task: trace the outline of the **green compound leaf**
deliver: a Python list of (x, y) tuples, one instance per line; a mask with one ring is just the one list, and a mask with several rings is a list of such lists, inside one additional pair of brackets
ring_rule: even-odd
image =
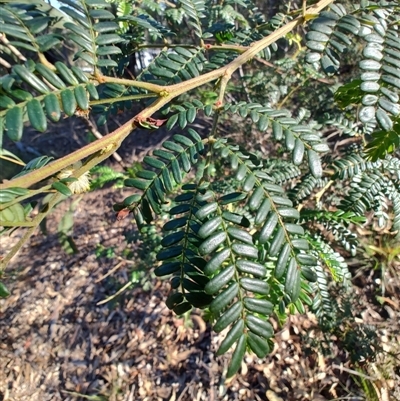
[(42, 106), (38, 100), (37, 99), (33, 99), (28, 102), (26, 106), (27, 108), (28, 117), (32, 126), (36, 129), (41, 132), (45, 132), (47, 128), (47, 122), (46, 117), (42, 108)]
[(285, 240), (285, 231), (283, 227), (282, 226), (278, 228), (278, 229), (274, 236), (270, 246), (269, 253), (269, 255), (273, 257), (278, 255), (279, 252)]
[(221, 312), (224, 308), (228, 306), (231, 302), (237, 295), (239, 291), (239, 287), (237, 283), (232, 283), (230, 286), (223, 291), (211, 302), (210, 307), (210, 311), (215, 315)]
[(65, 89), (67, 90), (64, 90), (60, 93), (63, 110), (66, 115), (70, 116), (74, 115), (77, 105), (77, 104), (73, 91), (69, 89)]
[(18, 142), (22, 138), (23, 130), (23, 115), (22, 108), (16, 106), (11, 109), (7, 111), (5, 119), (5, 125), (7, 134), (11, 140)]
[(267, 321), (260, 318), (256, 316), (251, 314), (247, 314), (246, 319), (246, 324), (250, 331), (256, 334), (265, 338), (267, 338), (272, 337), (273, 333), (273, 328), (271, 324)]
[(226, 212), (226, 211), (222, 213), (222, 218), (226, 221), (231, 222), (239, 226), (246, 228), (250, 227), (251, 223), (247, 217), (237, 213)]
[(58, 89), (65, 89), (66, 87), (64, 81), (59, 78), (59, 76), (46, 66), (42, 64), (38, 63), (35, 67), (36, 71), (43, 77), (52, 85)]
[(204, 224), (201, 227), (198, 232), (199, 237), (202, 238), (206, 238), (210, 236), (212, 234), (219, 228), (222, 223), (222, 219), (219, 215), (209, 220)]
[(258, 249), (254, 246), (249, 245), (235, 242), (236, 243), (232, 244), (232, 249), (237, 255), (248, 258), (257, 258), (258, 256)]
[(173, 308), (173, 310), (178, 316), (183, 314), (187, 312), (192, 309), (192, 305), (188, 302), (184, 302), (184, 303), (178, 305)]
[(52, 187), (62, 194), (66, 196), (71, 196), (72, 194), (72, 193), (68, 186), (62, 183), (62, 182), (57, 181), (52, 184)]
[[(307, 266), (303, 266), (301, 269), (301, 274), (310, 282), (316, 282), (317, 280), (317, 275), (314, 270)], [(316, 264), (315, 262), (314, 267)]]
[(206, 265), (204, 269), (204, 273), (209, 276), (215, 273), (228, 258), (230, 256), (231, 252), (229, 248), (225, 248), (212, 257)]
[(176, 292), (170, 295), (169, 296), (166, 301), (166, 304), (169, 309), (172, 309), (177, 305), (183, 302), (184, 300), (183, 294), (179, 292)]
[(227, 284), (233, 277), (235, 273), (235, 267), (236, 266), (232, 265), (222, 270), (215, 276), (209, 281), (205, 287), (205, 291), (206, 293), (211, 295), (215, 294)]
[(243, 336), (244, 326), (245, 328), (244, 320), (240, 319), (232, 326), (232, 327), (227, 334), (225, 338), (222, 342), (218, 350), (217, 351), (217, 355), (222, 355), (226, 353), (231, 347), (239, 338), (241, 336)]
[(248, 232), (238, 228), (234, 227), (230, 227), (226, 230), (231, 238), (252, 245), (253, 243), (253, 239), (251, 235)]
[(172, 274), (176, 272), (180, 269), (180, 265), (182, 265), (178, 262), (168, 262), (170, 263), (165, 263), (160, 266), (156, 268), (154, 272), (156, 276), (160, 277)]
[(74, 94), (78, 105), (81, 110), (88, 110), (89, 108), (89, 100), (88, 95), (86, 91), (83, 86), (78, 86), (74, 88)]
[(201, 255), (205, 255), (210, 254), (215, 251), (218, 247), (224, 243), (227, 237), (226, 232), (222, 231), (223, 232), (218, 232), (207, 238), (200, 246), (198, 250)]
[(58, 99), (56, 95), (52, 93), (45, 96), (44, 100), (44, 104), (47, 116), (50, 120), (54, 122), (58, 122), (60, 120), (61, 114), (60, 104)]
[(275, 213), (270, 213), (270, 216), (265, 223), (262, 228), (260, 232), (258, 240), (259, 240), (260, 244), (263, 244), (267, 242), (275, 229), (279, 219), (278, 215)]
[(255, 262), (242, 259), (236, 262), (236, 265), (239, 270), (243, 273), (248, 274), (252, 274), (252, 275), (257, 277), (261, 277), (261, 278), (265, 276), (267, 272), (266, 268), (262, 265), (256, 262)]
[(258, 225), (262, 224), (266, 219), (271, 208), (271, 201), (268, 199), (264, 199), (264, 200), (258, 210), (255, 217), (255, 224)]
[(307, 150), (308, 160), (309, 164), (312, 175), (316, 178), (322, 177), (323, 173), (321, 161), (318, 155), (314, 150), (310, 149)]
[(198, 210), (196, 214), (196, 217), (201, 220), (203, 220), (208, 216), (213, 213), (218, 209), (218, 205), (217, 202), (213, 202), (205, 205)]
[(238, 342), (229, 365), (227, 373), (227, 378), (229, 378), (233, 376), (239, 369), (245, 353), (246, 349), (246, 337), (243, 333), (239, 338)]
[(294, 302), (298, 299), (300, 292), (300, 285), (301, 283), (300, 278), (300, 274), (301, 272), (294, 258), (292, 258), (289, 263), (288, 270), (286, 275), (285, 288), (286, 291), (289, 295), (292, 301), (293, 302)]
[(258, 313), (264, 316), (268, 316), (268, 315), (272, 314), (274, 305), (269, 301), (264, 299), (253, 298), (245, 297), (243, 301), (244, 303), (245, 308), (253, 312)]
[(171, 259), (175, 257), (180, 255), (182, 253), (183, 247), (182, 245), (179, 245), (177, 246), (166, 248), (160, 251), (157, 255), (157, 260), (161, 261), (164, 260)]
[(260, 358), (264, 358), (270, 351), (270, 348), (267, 340), (256, 334), (250, 331), (247, 335), (247, 339), (248, 345), (253, 352)]
[(235, 303), (223, 313), (214, 325), (213, 328), (216, 333), (218, 333), (225, 329), (227, 327), (238, 319), (241, 313), (242, 309), (242, 302), (238, 301)]
[(179, 242), (184, 238), (184, 232), (180, 231), (178, 231), (170, 234), (162, 239), (161, 244), (164, 247), (168, 247), (174, 245)]
[(50, 93), (51, 91), (48, 86), (43, 83), (38, 77), (28, 70), (25, 66), (19, 65), (15, 65), (13, 68), (13, 72), (14, 72), (24, 81), (34, 89), (43, 94)]
[(254, 278), (245, 277), (240, 279), (240, 285), (246, 290), (252, 292), (256, 294), (264, 295), (268, 295), (270, 290), (270, 287), (268, 283), (262, 280), (255, 278)]

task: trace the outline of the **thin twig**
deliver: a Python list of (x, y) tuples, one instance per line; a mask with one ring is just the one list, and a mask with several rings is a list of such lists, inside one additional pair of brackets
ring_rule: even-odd
[(378, 380), (376, 377), (374, 377), (361, 373), (351, 369), (346, 368), (341, 365), (332, 364), (332, 368), (335, 369), (342, 371), (340, 372), (344, 371), (357, 376), (373, 381)]
[(191, 382), (187, 383), (185, 387), (181, 393), (176, 401), (180, 401), (184, 398), (183, 397), (188, 390), (190, 385), (192, 384), (193, 380)]
[(109, 276), (121, 267), (124, 263), (125, 262), (121, 261), (115, 267), (110, 270), (104, 275), (95, 281), (95, 283), (98, 283), (105, 279), (105, 278)]
[(302, 88), (308, 79), (306, 79), (300, 84), (292, 89), (284, 98), (277, 106), (277, 109), (281, 109), (282, 107), (288, 100), (298, 89)]
[[(96, 124), (91, 116), (90, 119), (88, 119), (83, 117), (81, 118), (88, 127), (92, 134), (98, 139), (104, 138), (103, 137), (103, 136), (98, 130)], [(122, 157), (116, 152), (115, 151), (112, 155), (112, 156), (118, 163), (123, 164)]]
[(132, 285), (132, 284), (133, 283), (129, 282), (126, 284), (119, 290), (114, 294), (107, 298), (103, 300), (98, 302), (96, 305), (98, 306), (106, 303), (110, 301), (122, 293)]
[[(283, 75), (282, 74), (285, 72), (276, 66), (272, 63), (259, 57), (254, 57), (254, 60), (263, 64), (271, 68), (274, 68), (276, 73)], [(333, 85), (335, 82), (336, 81), (324, 78), (319, 78), (309, 77), (310, 79), (315, 80), (322, 83), (329, 85)]]
[(133, 100), (140, 100), (148, 98), (153, 98), (157, 97), (157, 95), (153, 93), (146, 94), (142, 93), (144, 94), (130, 95), (126, 96), (122, 96), (115, 98), (107, 98), (96, 100), (91, 100), (89, 104), (91, 106), (105, 104), (112, 104), (116, 102), (119, 102)]
[(330, 180), (319, 192), (315, 194), (316, 203), (319, 203), (321, 199), (324, 194), (334, 182), (335, 181)]
[(243, 68), (241, 65), (239, 68), (239, 73), (243, 86), (246, 96), (247, 101), (250, 103), (252, 102), (250, 96), (246, 81), (245, 82)]

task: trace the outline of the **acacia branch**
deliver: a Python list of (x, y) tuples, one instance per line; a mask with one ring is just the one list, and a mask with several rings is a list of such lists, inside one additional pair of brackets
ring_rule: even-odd
[[(109, 156), (109, 148), (113, 152), (117, 150), (125, 138), (136, 128), (135, 121), (150, 117), (157, 111), (172, 100), (180, 95), (205, 84), (216, 80), (225, 76), (224, 84), (240, 66), (244, 64), (253, 58), (265, 48), (290, 32), (297, 26), (304, 22), (306, 16), (300, 16), (295, 19), (264, 38), (254, 43), (234, 60), (226, 66), (181, 83), (167, 86), (156, 85), (148, 83), (141, 83), (137, 81), (102, 76), (98, 77), (99, 82), (124, 83), (122, 84), (143, 88), (157, 93), (161, 96), (148, 107), (110, 134), (94, 142), (87, 145), (80, 149), (37, 170), (25, 175), (0, 184), (0, 190), (13, 187), (18, 187), (27, 188), (36, 183), (53, 175), (57, 172), (85, 158), (93, 155), (90, 165), (96, 165)], [(335, 0), (322, 0), (308, 10), (308, 14), (317, 14), (323, 9)], [(224, 91), (220, 91), (220, 100)], [(85, 164), (82, 169), (87, 171)]]

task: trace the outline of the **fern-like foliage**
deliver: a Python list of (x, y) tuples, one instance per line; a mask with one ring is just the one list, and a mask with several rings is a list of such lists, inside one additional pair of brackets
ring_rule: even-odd
[(362, 58), (359, 63), (360, 73), (359, 79), (355, 80), (346, 86), (351, 91), (338, 91), (337, 98), (344, 106), (354, 103), (360, 104), (359, 117), (361, 122), (374, 128), (378, 126), (378, 131), (373, 132), (373, 140), (367, 147), (370, 156), (374, 161), (391, 152), (400, 145), (400, 129), (399, 120), (400, 108), (398, 91), (400, 87), (398, 64), (400, 60), (400, 39), (396, 22), (399, 16), (395, 2), (387, 2), (383, 1), (376, 4), (363, 3), (363, 7), (349, 14), (342, 4), (332, 4), (329, 11), (321, 13), (319, 17), (314, 20), (307, 35), (307, 45), (311, 52), (307, 56), (307, 61), (311, 63), (319, 63), (325, 72), (334, 74), (340, 67), (340, 54), (346, 52), (353, 44), (355, 39), (362, 39), (364, 43), (362, 54)]
[(254, 123), (256, 123), (259, 130), (264, 132), (270, 125), (275, 140), (283, 142), (285, 147), (292, 155), (292, 160), (294, 165), (300, 165), (306, 153), (311, 172), (316, 177), (322, 176), (322, 167), (318, 152), (324, 152), (329, 149), (317, 131), (315, 131), (312, 127), (298, 123), (296, 119), (291, 117), (291, 113), (287, 110), (278, 110), (258, 104), (247, 104), (243, 102), (235, 105), (228, 105), (224, 108), (233, 113), (237, 113), (243, 118), (249, 116)]
[[(76, 58), (80, 58), (92, 66), (97, 67), (117, 67), (118, 65), (115, 56), (122, 53), (121, 49), (114, 45), (123, 41), (118, 33), (119, 25), (114, 21), (116, 17), (109, 9), (109, 4), (105, 0), (85, 1), (80, 1), (76, 2), (68, 0), (63, 0), (61, 10), (67, 14), (73, 21), (65, 23), (64, 26), (69, 32), (68, 37), (78, 45), (82, 49), (76, 54)], [(113, 59), (108, 58), (108, 56), (113, 55)]]
[[(218, 354), (225, 353), (232, 345), (236, 344), (228, 372), (229, 377), (238, 370), (247, 346), (261, 358), (269, 352), (268, 340), (273, 334), (272, 325), (265, 319), (272, 313), (274, 304), (270, 300), (270, 286), (281, 282), (289, 304), (298, 302), (302, 289), (303, 280), (315, 280), (314, 266), (316, 261), (307, 251), (308, 247), (303, 228), (295, 222), (300, 216), (283, 190), (265, 170), (257, 156), (221, 139), (210, 142), (208, 152), (229, 162), (228, 170), (233, 171), (232, 186), (225, 194), (218, 191), (219, 181), (211, 182), (205, 178), (208, 168), (201, 168), (196, 183), (182, 186), (182, 193), (174, 198), (174, 205), (168, 212), (171, 219), (162, 227), (166, 235), (162, 241), (163, 248), (156, 258), (163, 262), (156, 270), (157, 275), (172, 275), (171, 284), (176, 291), (167, 299), (167, 305), (177, 313), (185, 312), (193, 307), (208, 307), (215, 321), (213, 328), (217, 332), (230, 328), (219, 349)], [(164, 149), (173, 151), (157, 150), (143, 160), (158, 171), (139, 171), (136, 178), (127, 180), (125, 184), (140, 189), (143, 193), (128, 197), (122, 205), (132, 210), (139, 225), (150, 222), (154, 213), (159, 214), (165, 201), (165, 195), (182, 182), (181, 169), (188, 173), (192, 163), (197, 161), (202, 142), (195, 132), (189, 128), (190, 139), (176, 134), (173, 138), (175, 142), (168, 141), (163, 144)], [(248, 217), (232, 211), (239, 205), (248, 211)], [(266, 264), (273, 260), (272, 269), (267, 269)]]
[(307, 61), (311, 63), (315, 62), (319, 62), (326, 73), (333, 73), (337, 71), (340, 65), (340, 54), (346, 51), (352, 44), (352, 39), (358, 35), (361, 25), (357, 18), (349, 14), (343, 5), (339, 4), (330, 4), (330, 11), (325, 11), (320, 14), (318, 18), (314, 19), (307, 34), (307, 47), (312, 51), (307, 56)]
[(131, 207), (135, 204), (136, 215), (135, 215), (138, 225), (142, 225), (144, 221), (149, 222), (153, 219), (152, 213), (159, 215), (161, 211), (161, 205), (164, 201), (166, 193), (170, 193), (183, 181), (184, 175), (190, 172), (193, 164), (197, 163), (198, 159), (198, 153), (202, 151), (204, 147), (202, 143), (201, 138), (196, 131), (191, 129), (188, 131), (193, 140), (180, 135), (174, 135), (174, 141), (167, 141), (163, 143), (164, 149), (155, 150), (152, 156), (148, 156), (143, 160), (148, 166), (158, 169), (157, 173), (150, 170), (141, 170), (136, 174), (138, 178), (127, 179), (125, 185), (134, 187), (143, 191), (142, 195), (134, 195), (125, 200), (125, 205)]
[(23, 127), (26, 120), (37, 130), (43, 132), (47, 130), (47, 120), (55, 122), (59, 121), (63, 112), (68, 116), (74, 115), (78, 110), (85, 112), (89, 110), (89, 98), (98, 99), (98, 93), (95, 86), (79, 68), (75, 67), (68, 68), (61, 62), (55, 62), (55, 72), (44, 64), (30, 62), (25, 65), (15, 65), (10, 74), (4, 75), (1, 79), (0, 110), (0, 118), (9, 138), (15, 141), (19, 141), (23, 134)]
[(305, 221), (312, 222), (318, 222), (327, 232), (331, 233), (335, 236), (335, 240), (340, 242), (346, 250), (354, 257), (356, 253), (358, 244), (356, 235), (348, 228), (350, 224), (358, 225), (365, 222), (365, 218), (361, 217), (354, 213), (350, 212), (345, 213), (341, 210), (334, 212), (322, 211), (315, 209), (314, 210), (302, 209), (301, 216)]
[[(53, 47), (58, 45), (61, 41), (60, 36), (52, 32), (50, 28), (59, 22), (58, 18), (63, 16), (54, 10), (50, 13), (51, 7), (40, 10), (32, 5), (24, 5), (4, 5), (1, 10), (0, 21), (2, 25), (1, 32), (8, 36), (12, 45), (19, 49), (27, 50), (35, 53), (42, 54)], [(2, 51), (6, 50), (3, 46)]]
[(293, 201), (297, 203), (308, 197), (313, 193), (316, 188), (322, 188), (327, 184), (328, 180), (323, 178), (316, 178), (311, 174), (303, 175), (294, 188), (289, 192), (289, 196)]
[(386, 185), (387, 181), (380, 173), (375, 172), (370, 174), (358, 173), (353, 179), (350, 191), (342, 203), (342, 208), (345, 210), (353, 210), (360, 215), (365, 214), (366, 210), (370, 210), (376, 208), (381, 203), (382, 199), (377, 199), (383, 188)]
[(200, 38), (203, 36), (202, 28), (202, 24), (201, 20), (206, 18), (206, 9), (204, 0), (179, 0), (181, 6), (188, 19), (188, 23), (193, 29), (196, 36)]
[(336, 301), (332, 299), (330, 292), (330, 284), (332, 280), (337, 283), (341, 282), (345, 287), (349, 287), (351, 278), (347, 265), (343, 257), (332, 249), (319, 235), (309, 237), (312, 253), (318, 258), (318, 262), (315, 268), (317, 278), (315, 282), (310, 284), (314, 294), (313, 302), (311, 308), (315, 313), (322, 324), (330, 326), (336, 321), (335, 317), (336, 307)]
[[(223, 336), (218, 355), (232, 351), (227, 376), (236, 374), (247, 350), (262, 358), (269, 352), (274, 331), (270, 319), (274, 315), (282, 322), (288, 313), (310, 309), (326, 322), (335, 314), (330, 293), (332, 282), (349, 284), (350, 275), (342, 255), (356, 255), (358, 244), (354, 227), (366, 223), (365, 214), (373, 215), (380, 226), (389, 225), (393, 235), (400, 233), (400, 163), (397, 151), (400, 135), (398, 6), (389, 1), (363, 1), (355, 7), (333, 2), (305, 27), (308, 52), (302, 51), (300, 34), (291, 32), (273, 44), (274, 36), (257, 55), (251, 53), (252, 45), (294, 20), (293, 14), (264, 15), (252, 0), (218, 2), (206, 0), (152, 1), (61, 0), (61, 9), (8, 2), (0, 12), (1, 51), (0, 104), (0, 139), (5, 131), (9, 140), (20, 142), (27, 124), (41, 132), (66, 117), (94, 115), (100, 126), (116, 114), (126, 111), (132, 119), (110, 135), (117, 137), (136, 127), (173, 130), (169, 138), (143, 158), (143, 167), (124, 175), (104, 166), (93, 166), (120, 145), (120, 140), (91, 152), (88, 144), (78, 166), (60, 179), (59, 170), (46, 175), (52, 179), (40, 189), (8, 188), (0, 193), (0, 224), (5, 232), (20, 226), (32, 227), (36, 219), (30, 215), (33, 205), (27, 198), (51, 191), (53, 196), (72, 196), (71, 184), (92, 169), (92, 190), (113, 181), (132, 189), (131, 194), (115, 206), (118, 220), (132, 214), (140, 231), (154, 234), (160, 225), (153, 222), (162, 219), (161, 250), (157, 243), (155, 275), (169, 278), (172, 289), (165, 304), (178, 315), (197, 307), (206, 310), (214, 330)], [(42, 157), (29, 162), (16, 179), (26, 179), (49, 167), (50, 158)], [(358, 63), (351, 78), (341, 74), (342, 60), (349, 62), (349, 51)], [(54, 54), (72, 45), (76, 47), (68, 60), (52, 61)], [(137, 116), (130, 116), (133, 102), (153, 98)], [(24, 164), (2, 148), (0, 156)], [(207, 120), (197, 132), (199, 117)], [(251, 55), (241, 65), (240, 54)], [(334, 136), (344, 137), (331, 147)], [(135, 63), (146, 54), (146, 64)], [(295, 20), (298, 25), (308, 17)]]
[(102, 187), (107, 184), (113, 182), (119, 186), (126, 177), (125, 173), (118, 172), (110, 167), (106, 166), (95, 166), (91, 171), (92, 178), (91, 183), (91, 189), (94, 190)]
[(283, 184), (287, 182), (292, 182), (294, 178), (300, 177), (301, 173), (300, 168), (292, 163), (293, 162), (277, 159), (269, 159), (264, 162), (264, 168), (266, 172), (270, 174), (276, 183)]
[(325, 117), (327, 117), (326, 124), (336, 127), (342, 133), (348, 136), (356, 136), (356, 137), (360, 136), (364, 134), (363, 128), (360, 124), (346, 118), (342, 114), (338, 114), (340, 115), (330, 117), (329, 115)]
[(382, 161), (373, 162), (366, 160), (365, 155), (360, 154), (356, 153), (350, 153), (343, 158), (333, 161), (333, 167), (335, 171), (334, 177), (336, 178), (345, 179), (352, 178), (356, 175), (362, 172), (367, 171), (375, 170), (380, 168), (382, 164)]
[(166, 52), (161, 52), (147, 68), (147, 69), (140, 74), (140, 79), (146, 81), (150, 79), (154, 82), (163, 85), (178, 83), (199, 76), (202, 72), (205, 61), (204, 53), (204, 49), (200, 48), (185, 48), (177, 46), (172, 51)]

